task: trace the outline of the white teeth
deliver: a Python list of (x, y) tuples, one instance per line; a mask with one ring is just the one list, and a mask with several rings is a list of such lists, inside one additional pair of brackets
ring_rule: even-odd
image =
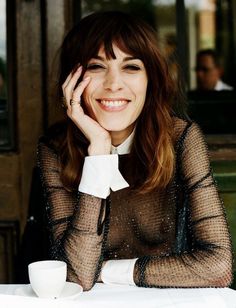
[(115, 107), (121, 106), (127, 104), (127, 101), (125, 100), (109, 101), (110, 100), (102, 100), (100, 101), (101, 103), (102, 104), (105, 106), (110, 107), (116, 106)]

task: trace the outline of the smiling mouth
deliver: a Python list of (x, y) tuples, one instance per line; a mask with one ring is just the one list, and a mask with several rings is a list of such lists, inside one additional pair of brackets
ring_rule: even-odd
[(106, 111), (120, 111), (124, 109), (128, 104), (131, 100), (120, 98), (116, 98), (118, 99), (97, 99), (97, 101), (102, 109)]
[(105, 107), (120, 107), (125, 105), (129, 103), (130, 101), (131, 100), (121, 99), (98, 99), (97, 101), (102, 105)]

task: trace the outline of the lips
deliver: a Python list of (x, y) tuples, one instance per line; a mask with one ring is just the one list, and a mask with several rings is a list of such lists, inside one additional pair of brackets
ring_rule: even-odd
[(130, 101), (131, 100), (123, 99), (124, 98), (110, 99), (103, 98), (101, 99), (97, 99), (101, 108), (107, 111), (118, 111), (123, 110), (127, 106)]

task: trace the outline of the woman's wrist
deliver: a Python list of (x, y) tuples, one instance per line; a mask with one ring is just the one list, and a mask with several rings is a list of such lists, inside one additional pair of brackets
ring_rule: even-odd
[(89, 156), (98, 155), (109, 155), (111, 150), (111, 142), (110, 140), (102, 141), (96, 140), (95, 142), (91, 142), (88, 148), (88, 154)]

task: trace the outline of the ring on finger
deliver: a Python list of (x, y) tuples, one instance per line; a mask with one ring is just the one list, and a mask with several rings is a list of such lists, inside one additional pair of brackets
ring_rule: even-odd
[(77, 104), (79, 104), (80, 106), (81, 102), (79, 101), (77, 101), (77, 102), (72, 99), (70, 99), (70, 106)]

